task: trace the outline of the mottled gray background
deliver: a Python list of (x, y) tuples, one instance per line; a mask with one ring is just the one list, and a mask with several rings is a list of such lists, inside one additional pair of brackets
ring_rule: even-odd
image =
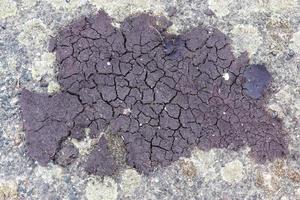
[[(84, 199), (91, 200), (138, 199), (160, 200), (167, 199), (221, 199), (225, 200), (240, 199), (272, 199), (291, 200), (300, 199), (300, 59), (300, 2), (295, 0), (138, 0), (0, 0), (0, 199), (36, 199), (51, 200), (60, 199), (67, 200)], [(265, 63), (274, 78), (272, 89), (274, 93), (269, 100), (267, 110), (283, 119), (284, 127), (290, 140), (289, 148), (291, 153), (287, 159), (259, 165), (249, 158), (247, 148), (237, 152), (225, 150), (213, 150), (206, 152), (195, 149), (191, 158), (184, 158), (164, 169), (159, 169), (148, 177), (138, 174), (135, 170), (125, 166), (123, 170), (115, 176), (102, 178), (88, 175), (83, 171), (81, 166), (76, 163), (65, 169), (52, 164), (45, 167), (40, 166), (24, 154), (24, 139), (18, 101), (18, 94), (21, 88), (25, 87), (31, 90), (52, 93), (60, 90), (55, 80), (55, 55), (47, 51), (47, 43), (51, 35), (55, 36), (60, 27), (83, 15), (93, 14), (102, 8), (113, 17), (115, 27), (127, 16), (143, 11), (167, 15), (176, 10), (175, 14), (169, 18), (175, 24), (168, 30), (176, 34), (198, 25), (217, 27), (231, 38), (235, 55), (248, 50), (252, 63)], [(82, 157), (90, 150), (97, 141), (90, 139), (81, 142), (72, 141), (80, 150)]]

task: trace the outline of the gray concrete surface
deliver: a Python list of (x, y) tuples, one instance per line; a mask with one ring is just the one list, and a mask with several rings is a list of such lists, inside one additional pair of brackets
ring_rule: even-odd
[[(289, 200), (300, 199), (300, 8), (300, 2), (296, 0), (255, 0), (251, 1), (241, 0), (163, 0), (0, 0), (0, 199), (64, 199), (68, 200), (83, 199), (91, 200), (98, 199), (110, 200), (119, 199), (221, 199), (225, 200), (238, 199), (273, 199)], [(65, 169), (52, 164), (43, 168), (25, 155), (24, 139), (18, 101), (18, 94), (23, 87), (31, 90), (53, 93), (60, 89), (55, 80), (55, 55), (47, 51), (47, 43), (50, 37), (55, 35), (60, 27), (83, 15), (95, 13), (98, 9), (102, 9), (115, 18), (114, 23), (116, 27), (126, 16), (143, 11), (166, 15), (176, 11), (169, 19), (174, 23), (169, 31), (179, 33), (199, 24), (216, 27), (230, 36), (236, 56), (244, 51), (248, 51), (252, 63), (265, 63), (274, 78), (272, 89), (275, 93), (269, 98), (268, 109), (282, 119), (290, 141), (290, 154), (286, 159), (260, 165), (251, 160), (247, 154), (249, 149), (245, 148), (238, 152), (217, 149), (206, 152), (195, 149), (191, 158), (184, 158), (168, 167), (159, 169), (149, 176), (143, 176), (126, 166), (117, 176), (104, 178), (87, 175), (76, 163)], [(76, 143), (83, 156), (96, 141), (88, 140)]]

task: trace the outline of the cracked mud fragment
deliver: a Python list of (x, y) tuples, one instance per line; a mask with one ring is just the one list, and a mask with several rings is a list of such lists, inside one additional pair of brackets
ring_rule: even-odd
[[(269, 115), (265, 110), (264, 92), (270, 81), (270, 75), (262, 65), (248, 66), (248, 57), (244, 53), (238, 58), (234, 57), (227, 37), (217, 29), (195, 28), (181, 35), (171, 35), (165, 32), (165, 27), (157, 26), (157, 17), (143, 14), (125, 19), (119, 29), (111, 26), (111, 18), (101, 11), (97, 15), (80, 19), (62, 29), (56, 38), (52, 39), (50, 49), (56, 52), (57, 61), (59, 65), (57, 79), (61, 87), (61, 92), (52, 96), (34, 93), (24, 89), (21, 96), (21, 106), (26, 134), (26, 139), (29, 155), (41, 164), (45, 164), (54, 159), (61, 148), (61, 143), (69, 137), (80, 139), (85, 137), (84, 132), (86, 128), (90, 129), (90, 137), (97, 137), (101, 132), (114, 133), (123, 138), (127, 154), (127, 164), (146, 174), (152, 171), (158, 166), (166, 166), (184, 156), (189, 156), (192, 147), (196, 146), (202, 149), (223, 148), (237, 150), (244, 146), (250, 146), (253, 158), (260, 162), (287, 155), (287, 145), (280, 120)], [(116, 167), (112, 157), (106, 150), (104, 139), (100, 139), (99, 143), (91, 154), (88, 162), (95, 162), (85, 169), (92, 174), (112, 174), (112, 170)], [(109, 160), (109, 166), (102, 165)]]

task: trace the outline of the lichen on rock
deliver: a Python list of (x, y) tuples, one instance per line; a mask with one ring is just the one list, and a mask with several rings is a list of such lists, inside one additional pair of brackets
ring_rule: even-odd
[[(271, 78), (265, 67), (257, 68), (258, 65), (249, 65), (249, 59), (245, 53), (236, 58), (232, 52), (229, 38), (217, 29), (210, 29), (200, 26), (179, 35), (172, 35), (166, 31), (170, 23), (157, 23), (163, 17), (144, 14), (128, 17), (121, 24), (119, 28), (112, 25), (112, 18), (102, 11), (90, 17), (83, 17), (63, 28), (50, 44), (50, 50), (55, 51), (58, 68), (57, 79), (62, 91), (53, 95), (34, 93), (24, 89), (21, 96), (21, 106), (29, 155), (44, 165), (55, 159), (63, 141), (69, 138), (84, 139), (84, 129), (90, 129), (89, 137), (96, 138), (103, 132), (116, 134), (124, 140), (127, 164), (143, 173), (148, 174), (159, 166), (167, 166), (181, 157), (190, 156), (191, 148), (198, 147), (204, 150), (215, 148), (228, 148), (234, 151), (248, 145), (251, 149), (251, 156), (260, 162), (284, 156), (288, 153), (286, 140), (280, 120), (270, 115), (265, 109), (265, 94)], [(100, 139), (89, 159), (98, 163), (96, 168), (101, 167), (101, 159), (96, 161), (97, 157), (111, 160), (111, 167), (113, 162), (112, 157), (103, 150), (105, 143)], [(96, 174), (103, 169), (86, 171)], [(256, 75), (264, 79), (255, 79)], [(106, 176), (106, 172), (98, 174)], [(129, 108), (130, 112), (123, 112)]]
[(235, 1), (231, 0), (208, 0), (208, 5), (211, 10), (215, 12), (218, 17), (223, 17), (227, 15), (231, 12), (230, 9), (230, 5)]
[(31, 73), (34, 80), (38, 81), (42, 78), (47, 75), (50, 76), (54, 76), (54, 69), (55, 55), (52, 53), (47, 53), (49, 52), (42, 54), (40, 57), (35, 59), (31, 68)]
[(230, 34), (232, 34), (233, 46), (236, 54), (239, 54), (243, 52), (247, 51), (250, 57), (252, 57), (257, 51), (259, 47), (262, 43), (262, 38), (257, 28), (252, 25), (242, 24), (241, 24), (234, 26), (235, 27), (231, 30)]
[(28, 48), (33, 49), (39, 49), (43, 48), (46, 44), (46, 40), (48, 39), (49, 35), (51, 35), (51, 31), (47, 28), (47, 25), (43, 23), (44, 22), (39, 19), (31, 19), (24, 23), (21, 27), (22, 28), (21, 31), (17, 37), (18, 42)]
[(126, 197), (132, 195), (136, 188), (140, 186), (142, 179), (141, 175), (135, 170), (133, 169), (126, 169), (121, 175), (121, 182), (120, 186), (122, 191)]
[(243, 165), (240, 160), (235, 160), (230, 162), (225, 164), (225, 165), (221, 170), (221, 174), (223, 179), (228, 182), (238, 182), (242, 180), (244, 176), (244, 172)]
[(17, 13), (17, 6), (16, 2), (15, 2), (11, 0), (0, 0), (0, 20), (10, 17), (15, 16)]
[(116, 200), (118, 195), (116, 182), (112, 179), (108, 177), (104, 177), (104, 180), (101, 182), (96, 179), (93, 178), (90, 180), (88, 182), (85, 189), (85, 195), (87, 199), (88, 200), (97, 200), (101, 199), (110, 200)]
[(17, 200), (18, 198), (18, 185), (13, 181), (7, 181), (1, 180), (0, 183), (0, 200)]

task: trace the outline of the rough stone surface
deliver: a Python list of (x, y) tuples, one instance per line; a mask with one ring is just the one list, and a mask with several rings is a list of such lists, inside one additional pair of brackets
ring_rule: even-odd
[[(99, 12), (96, 16), (79, 20), (64, 28), (57, 37), (50, 42), (49, 51), (55, 51), (59, 67), (57, 77), (62, 89), (61, 93), (51, 96), (31, 93), (25, 89), (21, 94), (21, 107), (24, 120), (29, 155), (44, 165), (52, 160), (59, 149), (62, 141), (69, 137), (80, 139), (84, 137), (83, 132), (84, 128), (91, 129), (90, 136), (95, 137), (101, 132), (108, 130), (123, 137), (127, 153), (127, 163), (141, 172), (148, 173), (159, 165), (167, 166), (180, 157), (189, 155), (191, 146), (197, 146), (203, 149), (220, 148), (228, 148), (236, 150), (245, 145), (250, 146), (253, 157), (262, 162), (287, 155), (287, 147), (280, 121), (267, 113), (264, 109), (264, 101), (261, 97), (270, 80), (270, 75), (264, 66), (256, 65), (248, 66), (248, 59), (245, 53), (238, 58), (234, 57), (227, 37), (218, 30), (199, 27), (177, 36), (164, 33), (169, 24), (161, 21), (161, 18), (143, 14), (125, 19), (119, 29), (112, 27), (110, 18), (103, 12)], [(98, 162), (97, 166), (107, 158), (106, 153), (99, 155), (101, 145), (98, 145), (92, 153), (92, 161)], [(105, 175), (94, 167), (88, 168), (91, 173)], [(129, 108), (131, 112), (123, 112)]]

